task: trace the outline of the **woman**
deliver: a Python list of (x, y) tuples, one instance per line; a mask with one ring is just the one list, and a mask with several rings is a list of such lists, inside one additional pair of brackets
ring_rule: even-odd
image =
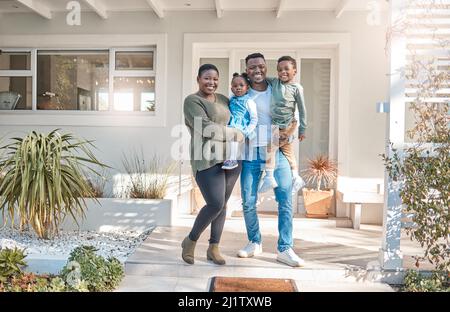
[(189, 264), (194, 264), (194, 253), (196, 242), (204, 230), (211, 224), (211, 231), (207, 253), (207, 259), (212, 260), (215, 264), (224, 265), (225, 261), (221, 255), (218, 247), (222, 233), (226, 215), (226, 205), (241, 170), (241, 161), (236, 169), (226, 170), (221, 168), (226, 156), (226, 141), (235, 138), (239, 141), (243, 141), (244, 135), (238, 130), (227, 126), (230, 118), (229, 101), (227, 97), (215, 92), (218, 86), (219, 72), (213, 64), (205, 64), (199, 68), (197, 77), (198, 91), (188, 96), (184, 102), (184, 110), (185, 122), (191, 135), (190, 153), (192, 170), (197, 183), (205, 200), (206, 204), (200, 211), (189, 234), (182, 242), (182, 259)]

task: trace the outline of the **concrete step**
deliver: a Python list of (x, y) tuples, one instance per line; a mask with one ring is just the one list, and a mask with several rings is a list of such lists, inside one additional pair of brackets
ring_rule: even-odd
[[(188, 265), (181, 258), (181, 242), (189, 231), (190, 227), (157, 228), (150, 236), (129, 258), (126, 262), (125, 271), (127, 275), (172, 278), (210, 278), (214, 276), (282, 278), (289, 278), (301, 281), (321, 282), (325, 284), (329, 282), (371, 282), (395, 284), (401, 283), (403, 276), (403, 272), (389, 272), (381, 271), (377, 262), (378, 253), (376, 247), (377, 243), (375, 235), (379, 235), (377, 227), (374, 231), (369, 227), (366, 232), (344, 229), (326, 228), (330, 220), (301, 220), (301, 224), (294, 223), (294, 229), (300, 229), (302, 233), (298, 234), (294, 231), (294, 235), (303, 238), (296, 240), (294, 250), (299, 255), (307, 262), (304, 268), (292, 268), (277, 261), (277, 223), (267, 218), (260, 218), (260, 224), (264, 235), (263, 253), (255, 257), (245, 259), (236, 257), (236, 251), (243, 247), (247, 241), (243, 220), (229, 220), (222, 238), (221, 252), (227, 262), (226, 266), (218, 266), (206, 261), (206, 251), (208, 247), (207, 230), (198, 242), (195, 250), (196, 256), (195, 265)], [(336, 234), (337, 240), (332, 240), (328, 236), (330, 231)], [(353, 238), (347, 241), (347, 237)]]
[(401, 284), (404, 275), (403, 271), (395, 272), (376, 269), (366, 269), (347, 267), (328, 267), (317, 264), (300, 268), (293, 268), (282, 265), (271, 265), (265, 264), (265, 266), (229, 264), (222, 266), (215, 265), (206, 261), (206, 260), (196, 260), (195, 265), (188, 265), (181, 261), (170, 263), (150, 263), (128, 262), (125, 265), (125, 275), (163, 277), (186, 278), (210, 278), (214, 276), (241, 277), (282, 278), (294, 279), (299, 281), (322, 282), (363, 282), (378, 283)]
[[(144, 276), (127, 275), (123, 280), (116, 291), (119, 292), (208, 292), (211, 280), (210, 278), (171, 277)], [(391, 286), (381, 283), (355, 282), (332, 282), (295, 280), (296, 285), (299, 292), (391, 292), (395, 291)]]

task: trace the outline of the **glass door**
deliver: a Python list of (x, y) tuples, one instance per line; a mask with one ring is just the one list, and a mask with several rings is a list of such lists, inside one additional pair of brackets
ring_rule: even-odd
[[(332, 145), (330, 141), (331, 118), (332, 109), (331, 105), (333, 92), (331, 74), (332, 56), (331, 52), (325, 51), (315, 51), (299, 50), (283, 51), (272, 51), (262, 52), (265, 56), (268, 69), (267, 74), (268, 77), (277, 77), (277, 62), (278, 58), (284, 55), (289, 55), (293, 57), (297, 60), (297, 74), (295, 80), (303, 86), (304, 90), (305, 103), (307, 114), (307, 126), (306, 138), (303, 142), (295, 141), (296, 156), (300, 171), (306, 168), (307, 164), (307, 160), (315, 157), (319, 155), (325, 155), (331, 157), (330, 150)], [(273, 192), (268, 192), (259, 196), (259, 211), (277, 212), (277, 207)], [(239, 62), (239, 68), (241, 72), (245, 71), (245, 58), (249, 51), (241, 51), (236, 53), (235, 64)], [(298, 200), (298, 196), (293, 197), (294, 211), (300, 214), (304, 214), (303, 200)], [(298, 109), (296, 112), (298, 119)], [(301, 192), (297, 195), (302, 196)]]
[[(299, 170), (305, 169), (308, 159), (321, 154), (334, 158), (336, 154), (336, 144), (334, 114), (334, 93), (335, 83), (333, 78), (333, 66), (334, 50), (322, 49), (244, 49), (238, 48), (227, 50), (226, 57), (222, 54), (216, 56), (211, 54), (205, 55), (199, 59), (199, 64), (210, 63), (215, 64), (221, 72), (219, 92), (229, 96), (230, 80), (234, 72), (245, 72), (245, 59), (247, 55), (258, 51), (265, 56), (268, 69), (267, 77), (277, 77), (277, 59), (284, 55), (289, 55), (297, 59), (297, 73), (295, 81), (301, 83), (304, 89), (305, 102), (307, 113), (307, 126), (306, 138), (303, 142), (295, 141), (296, 158), (299, 165)], [(274, 212), (278, 210), (273, 191), (258, 195), (258, 211)], [(240, 195), (240, 186), (238, 181), (228, 204), (229, 212), (242, 210)], [(293, 199), (294, 213), (304, 215), (303, 200), (299, 200), (298, 196), (294, 194)], [(299, 192), (299, 197), (303, 194)]]
[(306, 139), (299, 144), (299, 169), (302, 170), (306, 168), (307, 160), (315, 157), (319, 155), (324, 155), (329, 156), (329, 144), (330, 112), (331, 60), (325, 59), (301, 58), (301, 70), (300, 75), (301, 79), (301, 83), (304, 89), (305, 103), (307, 114), (307, 126)]

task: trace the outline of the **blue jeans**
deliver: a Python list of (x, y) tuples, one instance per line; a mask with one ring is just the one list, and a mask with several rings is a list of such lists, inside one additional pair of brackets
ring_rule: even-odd
[[(245, 160), (242, 162), (241, 183), (241, 193), (243, 204), (243, 209), (248, 238), (250, 242), (261, 244), (261, 236), (256, 208), (259, 181), (261, 177), (265, 162), (265, 147), (256, 147), (253, 153), (253, 160)], [(274, 176), (279, 186), (274, 189), (276, 201), (278, 202), (278, 228), (279, 236), (277, 249), (281, 252), (285, 251), (293, 246), (292, 231), (292, 220), (293, 216), (292, 205), (292, 173), (289, 163), (283, 153), (277, 151), (276, 156), (276, 164)]]

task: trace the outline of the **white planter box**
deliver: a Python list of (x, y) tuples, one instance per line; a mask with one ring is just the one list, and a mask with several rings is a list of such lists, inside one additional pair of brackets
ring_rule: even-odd
[(79, 221), (79, 226), (68, 216), (62, 226), (62, 230), (75, 230), (104, 232), (115, 230), (143, 232), (155, 226), (170, 226), (174, 207), (174, 200), (170, 199), (128, 199), (106, 198), (98, 198), (99, 204), (92, 199), (86, 199), (87, 206), (85, 219)]
[[(77, 218), (79, 225), (78, 227), (76, 223), (71, 216), (67, 216), (65, 220), (61, 225), (60, 230), (74, 230), (103, 232), (120, 230), (129, 231), (143, 232), (156, 226), (171, 226), (173, 215), (177, 202), (176, 198), (164, 199), (129, 199), (107, 198), (98, 198), (99, 203), (90, 198), (86, 199), (87, 206), (85, 212), (85, 219)], [(3, 225), (3, 219), (0, 213), (0, 221)], [(14, 223), (18, 224), (17, 217)], [(10, 225), (9, 221), (6, 225)]]

